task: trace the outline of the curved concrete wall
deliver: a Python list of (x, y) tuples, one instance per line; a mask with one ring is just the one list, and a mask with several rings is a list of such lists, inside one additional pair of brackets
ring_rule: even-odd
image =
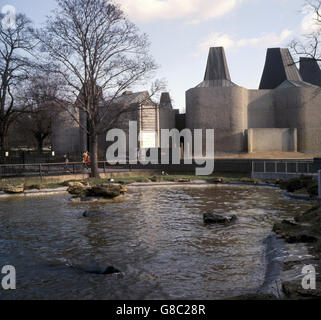
[(273, 94), (273, 90), (248, 90), (248, 128), (275, 128), (275, 112)]
[(276, 124), (278, 128), (284, 127), (291, 128), (298, 128), (298, 150), (305, 153), (310, 152), (321, 152), (321, 88), (288, 88), (286, 89), (278, 89), (274, 91), (274, 97), (276, 109)]
[[(245, 131), (248, 127), (248, 115), (247, 111), (248, 99), (247, 90), (241, 87), (213, 87), (209, 88), (195, 88), (191, 89), (186, 92), (186, 127), (190, 129), (215, 129), (215, 148), (216, 152), (242, 152), (246, 150), (246, 146)], [(203, 150), (205, 150), (205, 138), (203, 144)]]
[[(216, 152), (228, 152), (233, 153), (247, 151), (247, 145), (246, 130), (253, 128), (284, 128), (297, 129), (298, 135), (298, 151), (305, 153), (321, 152), (321, 88), (314, 87), (308, 88), (298, 87), (269, 90), (249, 90), (239, 87), (220, 87), (218, 88), (193, 88), (186, 92), (186, 127), (190, 129), (215, 129), (215, 148)], [(205, 141), (203, 141), (203, 148), (205, 148)]]

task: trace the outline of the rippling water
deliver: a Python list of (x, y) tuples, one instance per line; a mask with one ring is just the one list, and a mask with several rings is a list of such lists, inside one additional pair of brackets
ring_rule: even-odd
[[(263, 284), (265, 275), (266, 265), (264, 239), (270, 235), (273, 222), (288, 217), (293, 211), (300, 212), (310, 207), (309, 203), (284, 198), (281, 192), (274, 189), (224, 186), (198, 187), (170, 187), (132, 188), (124, 201), (97, 205), (71, 204), (69, 195), (29, 198), (15, 198), (0, 201), (0, 266), (15, 265), (17, 272), (17, 291), (0, 291), (0, 299), (218, 299), (253, 292)], [(238, 222), (230, 226), (204, 226), (203, 221), (203, 213), (212, 212), (238, 215)], [(118, 275), (92, 275), (70, 266), (86, 266), (94, 261), (103, 266), (114, 266), (123, 272)], [(89, 219), (82, 217), (82, 212), (88, 209), (104, 210), (105, 214), (96, 218)]]

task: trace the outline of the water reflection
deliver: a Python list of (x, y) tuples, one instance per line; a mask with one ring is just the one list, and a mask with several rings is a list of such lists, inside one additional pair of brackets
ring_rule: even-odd
[[(17, 268), (17, 290), (13, 292), (0, 291), (0, 298), (5, 299), (218, 299), (250, 292), (261, 286), (264, 281), (265, 271), (265, 246), (262, 242), (269, 234), (274, 221), (287, 217), (292, 211), (306, 210), (311, 204), (284, 198), (281, 193), (273, 189), (234, 187), (218, 187), (154, 188), (143, 188), (131, 189), (125, 201), (100, 205), (80, 205), (70, 204), (68, 196), (43, 197), (28, 199), (13, 199), (0, 202), (0, 265), (11, 264)], [(220, 213), (229, 213), (238, 215), (238, 223), (230, 226), (203, 226), (202, 213), (215, 212)], [(70, 266), (87, 264), (93, 260), (104, 266), (112, 265), (124, 272), (120, 275), (105, 276), (88, 274)], [(100, 217), (91, 219), (83, 218), (82, 212), (89, 209), (99, 209), (106, 213)]]

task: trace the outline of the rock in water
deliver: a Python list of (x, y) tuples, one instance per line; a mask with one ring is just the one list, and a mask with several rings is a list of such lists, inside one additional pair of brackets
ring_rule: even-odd
[(231, 216), (224, 216), (215, 214), (207, 213), (208, 214), (204, 214), (204, 223), (207, 224), (229, 224), (236, 221), (237, 219), (237, 217), (235, 215)]
[(109, 185), (105, 185), (90, 187), (86, 187), (82, 185), (77, 185), (69, 187), (67, 191), (72, 195), (76, 197), (84, 199), (93, 197), (94, 198), (112, 199), (124, 194), (128, 191), (126, 187), (118, 184), (107, 184)]
[(6, 186), (3, 190), (5, 193), (10, 194), (19, 194), (24, 192), (24, 185), (19, 185), (21, 186)]
[(110, 198), (114, 198), (120, 196), (123, 189), (123, 187), (119, 185), (109, 185), (107, 186), (100, 186), (92, 187), (92, 188), (88, 190), (88, 196), (97, 197)]
[(102, 211), (94, 210), (96, 211), (86, 211), (83, 213), (83, 217), (90, 218), (94, 218), (98, 216), (101, 216), (105, 213)]
[(109, 268), (108, 266), (102, 274), (106, 275), (118, 273), (121, 273), (121, 271), (118, 271), (120, 270), (113, 268), (115, 267), (110, 266)]
[(101, 265), (95, 261), (91, 261), (88, 263), (73, 263), (72, 262), (71, 267), (79, 271), (84, 272), (89, 274), (104, 275), (109, 275), (119, 273), (121, 273), (122, 272), (112, 266), (105, 267), (101, 267)]
[(118, 273), (122, 273), (119, 270), (114, 268), (115, 267), (110, 266), (106, 268), (101, 270), (97, 269), (98, 270), (84, 270), (86, 273), (100, 275), (109, 275)]
[(87, 196), (88, 192), (88, 189), (84, 186), (76, 185), (78, 186), (70, 186), (67, 190), (71, 195), (79, 197), (83, 197)]

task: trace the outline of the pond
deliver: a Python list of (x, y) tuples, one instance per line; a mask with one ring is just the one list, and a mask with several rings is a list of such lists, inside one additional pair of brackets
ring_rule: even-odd
[[(12, 198), (0, 201), (0, 266), (11, 264), (17, 268), (17, 291), (0, 291), (0, 299), (165, 299), (220, 299), (258, 291), (266, 283), (267, 255), (266, 238), (270, 235), (274, 222), (310, 208), (311, 204), (285, 198), (279, 189), (237, 186), (171, 187), (130, 187), (128, 196), (122, 201), (97, 205), (71, 204), (69, 195), (57, 195), (48, 197)], [(209, 212), (237, 215), (238, 221), (231, 226), (203, 225), (203, 214)], [(106, 275), (89, 274), (83, 271), (94, 261), (103, 266), (113, 266), (122, 271), (122, 274)], [(82, 217), (82, 213), (89, 209), (100, 209), (106, 213), (91, 219)]]

